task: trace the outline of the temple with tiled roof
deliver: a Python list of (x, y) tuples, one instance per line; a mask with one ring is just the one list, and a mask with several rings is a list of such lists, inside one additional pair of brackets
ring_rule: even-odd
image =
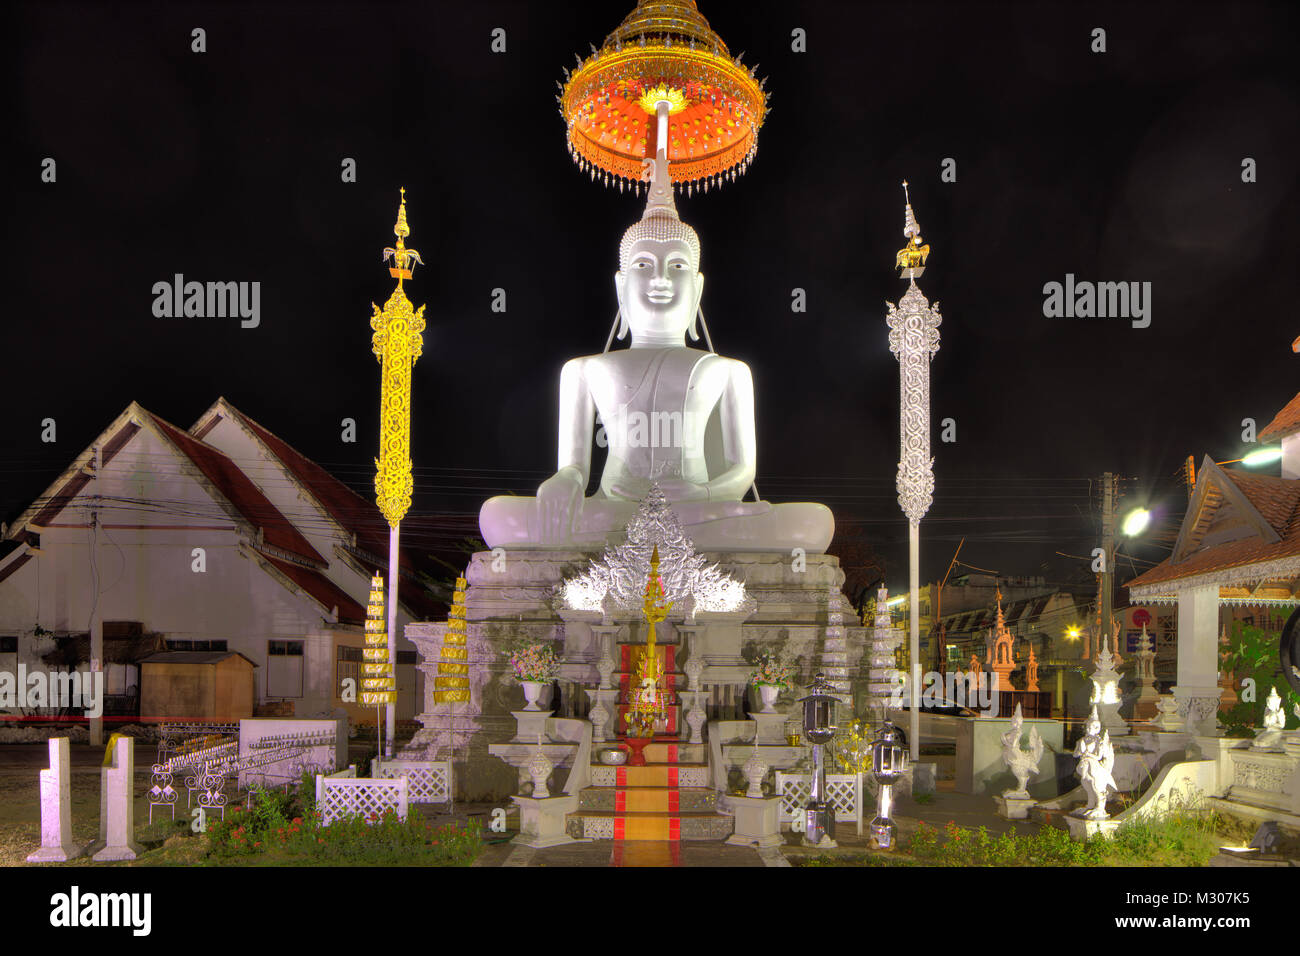
[(1300, 461), (1300, 394), (1296, 395), (1258, 436), (1261, 442), (1282, 442), (1281, 476), (1260, 475), (1217, 464), (1207, 457), (1202, 464), (1171, 556), (1126, 584), (1133, 604), (1172, 604), (1178, 607), (1177, 683), (1172, 690), (1190, 729), (1213, 735), (1220, 696), (1218, 668), (1220, 607), (1227, 606), (1292, 607), (1300, 603)]
[[(256, 665), (254, 702), (305, 716), (325, 716), (344, 709), (354, 721), (374, 720), (374, 711), (350, 701), (344, 682), (351, 675), (359, 688), (366, 602), (371, 574), (386, 570), (384, 520), (375, 507), (292, 447), (221, 398), (187, 431), (132, 402), (5, 532), (6, 551), (0, 551), (0, 635), (16, 636), (19, 659), (56, 656), (65, 667), (88, 668), (88, 628), (103, 627), (109, 695), (140, 700), (140, 668), (112, 642), (116, 632), (150, 636), (149, 650), (240, 652)], [(405, 556), (398, 620), (403, 623), (436, 617), (441, 608), (416, 574), (423, 556)], [(413, 718), (420, 690), (413, 645), (399, 639), (399, 718)]]

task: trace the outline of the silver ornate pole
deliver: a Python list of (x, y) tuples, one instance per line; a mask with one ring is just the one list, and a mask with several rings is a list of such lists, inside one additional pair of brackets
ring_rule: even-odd
[(930, 360), (939, 347), (940, 318), (937, 301), (932, 307), (914, 282), (923, 272), (930, 248), (922, 242), (905, 181), (905, 247), (897, 253), (896, 264), (910, 285), (897, 306), (887, 301), (890, 349), (900, 363), (900, 455), (897, 482), (899, 504), (909, 521), (910, 633), (909, 649), (911, 678), (909, 740), (912, 763), (919, 761), (919, 711), (921, 676), (919, 652), (919, 525), (934, 499), (933, 459), (930, 454)]

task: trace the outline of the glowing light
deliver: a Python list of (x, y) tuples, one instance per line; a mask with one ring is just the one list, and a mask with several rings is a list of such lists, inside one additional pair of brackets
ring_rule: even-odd
[(1067, 629), (1066, 634), (1067, 637), (1072, 640), (1078, 640), (1081, 635), (1081, 629), (1076, 626), (1072, 626)]
[(1256, 467), (1282, 459), (1282, 451), (1280, 447), (1275, 446), (1257, 450), (1248, 454), (1242, 458), (1242, 463), (1249, 467)]
[(1135, 536), (1142, 533), (1149, 525), (1151, 514), (1147, 509), (1139, 508), (1133, 510), (1125, 517), (1122, 528), (1124, 535)]

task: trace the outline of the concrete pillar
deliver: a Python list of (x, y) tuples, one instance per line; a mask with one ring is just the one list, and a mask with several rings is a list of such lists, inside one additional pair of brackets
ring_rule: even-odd
[(1214, 735), (1220, 692), (1218, 678), (1219, 588), (1213, 584), (1179, 591), (1178, 600), (1177, 635), (1177, 682), (1172, 692), (1179, 702), (1179, 714), (1185, 719), (1187, 731), (1200, 735)]
[(73, 845), (71, 831), (70, 763), (69, 738), (61, 737), (48, 740), (50, 767), (40, 771), (41, 821), (41, 848), (26, 857), (28, 862), (62, 862), (77, 857), (83, 848)]
[(115, 735), (110, 739), (108, 765), (101, 769), (101, 807), (100, 838), (94, 849), (93, 859), (97, 861), (133, 860), (144, 850), (134, 840), (134, 739)]

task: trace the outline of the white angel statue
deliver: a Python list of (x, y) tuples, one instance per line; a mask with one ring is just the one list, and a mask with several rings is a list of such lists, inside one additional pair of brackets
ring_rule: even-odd
[(1115, 763), (1115, 755), (1108, 731), (1102, 730), (1095, 705), (1088, 718), (1085, 728), (1085, 735), (1076, 744), (1074, 755), (1079, 761), (1076, 772), (1088, 796), (1088, 803), (1075, 815), (1094, 820), (1108, 819), (1105, 806), (1109, 794), (1118, 790), (1112, 773)]

